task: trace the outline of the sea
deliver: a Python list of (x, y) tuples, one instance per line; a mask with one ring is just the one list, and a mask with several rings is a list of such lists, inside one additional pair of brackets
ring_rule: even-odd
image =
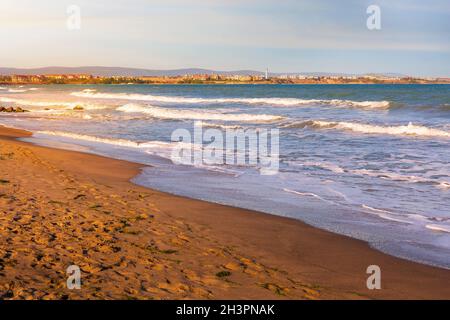
[[(374, 248), (398, 257), (450, 269), (450, 85), (394, 84), (352, 85), (80, 85), (0, 86), (0, 106), (24, 107), (29, 113), (0, 113), (0, 124), (32, 131), (34, 136), (23, 139), (41, 145), (97, 154), (143, 164), (142, 173), (132, 179), (134, 183), (178, 195), (294, 218), (320, 228), (366, 241)], [(276, 173), (262, 174), (258, 163), (206, 163), (195, 161), (191, 164), (173, 161), (173, 151), (179, 143), (173, 139), (173, 133), (181, 129), (191, 133), (199, 122), (203, 128), (215, 128), (214, 132), (278, 130), (278, 164)], [(201, 140), (195, 148), (204, 148), (210, 141)]]

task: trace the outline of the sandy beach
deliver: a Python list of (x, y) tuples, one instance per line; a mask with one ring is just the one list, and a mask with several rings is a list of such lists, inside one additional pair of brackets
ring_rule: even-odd
[[(376, 251), (363, 242), (317, 229), (296, 220), (175, 196), (135, 185), (128, 181), (140, 172), (142, 165), (76, 152), (41, 147), (19, 141), (14, 138), (29, 136), (28, 132), (0, 127), (0, 299), (450, 299), (450, 271), (403, 260)], [(370, 265), (379, 265), (382, 272), (382, 290), (368, 290), (366, 286), (366, 268)], [(66, 268), (74, 263), (82, 270), (82, 286), (80, 290), (69, 290), (66, 286)]]

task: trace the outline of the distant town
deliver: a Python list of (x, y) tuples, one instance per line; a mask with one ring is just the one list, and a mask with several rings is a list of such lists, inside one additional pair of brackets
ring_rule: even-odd
[(0, 85), (52, 84), (450, 84), (450, 78), (425, 78), (402, 76), (368, 75), (348, 76), (315, 76), (298, 74), (294, 75), (290, 74), (273, 76), (268, 74), (258, 75), (244, 75), (240, 74), (232, 75), (212, 74), (191, 74), (168, 76), (96, 76), (88, 74), (56, 74), (34, 75), (0, 75)]

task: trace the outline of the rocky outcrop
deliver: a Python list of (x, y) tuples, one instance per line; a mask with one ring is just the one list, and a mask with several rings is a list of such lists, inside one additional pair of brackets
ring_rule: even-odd
[(6, 107), (0, 106), (0, 112), (15, 113), (19, 113), (28, 112), (28, 110), (25, 110), (20, 107), (12, 108), (14, 107)]

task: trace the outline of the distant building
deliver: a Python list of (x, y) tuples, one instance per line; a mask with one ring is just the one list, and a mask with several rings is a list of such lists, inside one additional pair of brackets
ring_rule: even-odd
[(92, 75), (84, 74), (49, 74), (44, 76), (46, 77), (44, 78), (50, 79), (61, 80), (65, 79), (76, 80), (84, 80), (91, 79), (92, 77)]
[(29, 76), (25, 75), (12, 75), (11, 78), (11, 82), (14, 83), (24, 83), (28, 82)]

